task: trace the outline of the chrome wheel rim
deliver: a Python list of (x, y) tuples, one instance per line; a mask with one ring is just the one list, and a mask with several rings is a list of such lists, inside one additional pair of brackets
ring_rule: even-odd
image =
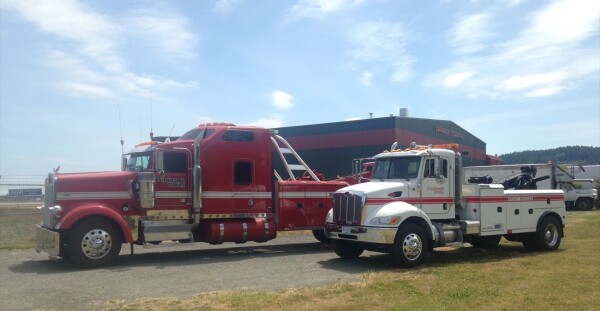
[(546, 229), (544, 233), (544, 239), (545, 243), (549, 246), (553, 246), (557, 243), (558, 239), (558, 229), (556, 225), (554, 224), (549, 224), (546, 228)]
[(411, 233), (406, 236), (403, 242), (403, 252), (405, 257), (409, 260), (414, 260), (418, 259), (422, 252), (423, 245), (421, 240), (419, 236), (415, 233)]
[(102, 229), (93, 229), (86, 233), (83, 238), (81, 242), (81, 248), (85, 256), (91, 259), (98, 259), (102, 258), (108, 254), (111, 248), (112, 244), (112, 239), (109, 233)]

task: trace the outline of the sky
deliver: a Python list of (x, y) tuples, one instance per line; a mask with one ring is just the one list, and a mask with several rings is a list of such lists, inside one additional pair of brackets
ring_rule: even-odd
[(121, 136), (126, 150), (154, 135), (180, 135), (204, 122), (229, 122), (239, 125), (275, 127), (325, 123), (399, 114), (400, 108), (408, 108), (409, 117), (450, 120), (486, 142), (489, 155), (576, 145), (600, 147), (600, 0), (535, 1), (531, 0), (462, 1), (326, 0), (85, 1), (81, 0), (0, 0), (0, 184), (19, 178), (40, 178), (60, 165), (62, 172), (120, 170)]

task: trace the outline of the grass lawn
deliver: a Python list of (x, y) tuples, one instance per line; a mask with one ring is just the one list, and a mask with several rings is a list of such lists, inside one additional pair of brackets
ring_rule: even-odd
[(115, 302), (111, 310), (336, 310), (344, 311), (351, 310), (600, 310), (600, 210), (581, 212), (569, 212), (569, 222), (565, 231), (566, 236), (559, 250), (552, 252), (531, 252), (524, 249), (521, 243), (502, 241), (499, 249), (485, 250), (471, 247), (449, 248), (436, 251), (428, 263), (416, 269), (407, 270), (397, 269), (374, 273), (365, 273), (359, 283), (343, 283), (317, 288), (304, 288), (275, 292), (256, 292), (248, 291), (201, 293), (188, 300), (172, 298), (144, 298), (131, 303)]
[[(359, 282), (338, 284), (315, 288), (304, 288), (275, 292), (261, 292), (245, 291), (202, 293), (188, 300), (172, 298), (142, 298), (132, 302), (109, 302), (109, 310), (325, 310), (517, 310), (600, 310), (600, 209), (569, 212), (569, 222), (565, 230), (565, 237), (560, 248), (553, 252), (532, 252), (524, 250), (521, 244), (504, 240), (497, 249), (485, 250), (467, 246), (437, 250), (427, 263), (418, 268), (409, 270), (393, 269), (385, 272), (365, 273)], [(34, 239), (33, 226), (41, 221), (41, 212), (33, 207), (22, 207), (0, 206), (0, 249), (24, 249), (33, 247)]]

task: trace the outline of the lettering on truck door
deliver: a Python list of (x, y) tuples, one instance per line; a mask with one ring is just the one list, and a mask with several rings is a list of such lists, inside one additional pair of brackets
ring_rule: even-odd
[[(420, 201), (421, 207), (430, 217), (434, 218), (438, 215), (444, 215), (448, 213), (450, 209), (450, 205), (454, 203), (453, 199), (450, 194), (450, 181), (448, 173), (449, 169), (448, 165), (449, 161), (445, 158), (426, 158), (423, 170), (423, 177), (421, 183), (421, 194)], [(438, 170), (438, 165), (441, 165), (441, 170)], [(441, 176), (437, 174), (441, 172)]]
[(175, 151), (165, 151), (163, 155), (163, 171), (158, 174), (156, 183), (155, 204), (156, 208), (172, 208), (176, 207), (181, 208), (190, 204), (191, 200), (190, 170), (187, 168), (191, 167), (189, 155), (187, 151), (181, 150)]

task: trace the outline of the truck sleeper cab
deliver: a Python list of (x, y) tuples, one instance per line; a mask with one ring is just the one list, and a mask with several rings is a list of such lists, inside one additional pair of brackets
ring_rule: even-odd
[[(119, 253), (123, 243), (130, 243), (132, 253), (134, 244), (148, 246), (164, 241), (221, 243), (228, 242), (242, 243), (250, 241), (262, 242), (274, 239), (280, 230), (312, 230), (316, 238), (327, 243), (323, 233), (323, 220), (332, 205), (331, 196), (334, 191), (348, 184), (344, 182), (319, 180), (288, 143), (274, 132), (262, 128), (235, 126), (231, 124), (209, 124), (193, 129), (174, 142), (141, 144), (135, 147), (122, 162), (122, 171), (112, 172), (67, 174), (57, 173), (50, 174), (46, 181), (46, 197), (43, 207), (44, 218), (37, 230), (37, 250), (68, 259), (79, 266), (94, 267), (112, 262)], [(274, 168), (277, 160), (285, 172), (278, 173)], [(281, 178), (287, 173), (288, 179)]]
[(338, 190), (334, 195), (334, 206), (329, 212), (326, 219), (325, 235), (331, 239), (336, 253), (343, 258), (356, 258), (365, 250), (390, 253), (396, 265), (407, 268), (422, 264), (431, 250), (436, 247), (458, 246), (468, 242), (477, 247), (490, 247), (498, 244), (502, 235), (510, 240), (523, 242), (527, 249), (553, 250), (559, 247), (563, 234), (564, 225), (567, 221), (562, 190), (505, 190), (501, 184), (462, 184), (461, 156), (457, 145), (427, 146), (415, 146), (402, 150), (395, 150), (394, 144), (392, 149), (374, 157), (375, 165), (371, 182), (352, 185)]

